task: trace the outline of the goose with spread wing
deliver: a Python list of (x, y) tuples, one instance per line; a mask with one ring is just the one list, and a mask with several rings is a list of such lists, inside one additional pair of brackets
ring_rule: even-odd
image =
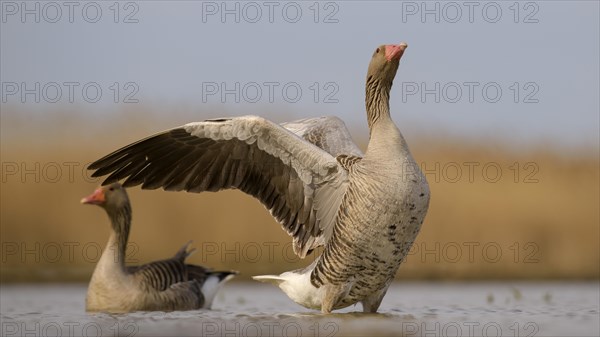
[(238, 273), (234, 271), (215, 271), (196, 265), (186, 264), (185, 260), (194, 250), (188, 250), (189, 243), (183, 246), (172, 258), (137, 266), (125, 266), (125, 259), (132, 216), (131, 204), (124, 188), (118, 182), (99, 188), (94, 192), (80, 201), (84, 204), (98, 205), (105, 210), (111, 222), (112, 232), (107, 245), (93, 273), (88, 289), (86, 300), (86, 311), (120, 312), (143, 311), (162, 311), (210, 309), (215, 296), (223, 284)]
[(89, 168), (95, 170), (93, 177), (108, 175), (104, 184), (124, 180), (124, 186), (142, 185), (142, 189), (197, 192), (238, 189), (257, 198), (292, 237), (294, 253), (303, 258), (319, 245), (324, 247), (323, 253), (308, 267), (278, 275), (256, 276), (255, 279), (276, 284), (295, 302), (309, 308), (319, 309), (325, 313), (360, 302), (364, 312), (376, 312), (387, 290), (419, 231), (429, 206), (429, 188), (425, 178), (412, 156), (402, 135), (390, 117), (389, 100), (392, 83), (407, 44), (383, 45), (375, 50), (367, 71), (365, 103), (370, 137), (365, 154), (353, 142), (343, 122), (335, 117), (320, 117), (279, 125), (260, 117), (250, 116), (216, 119), (191, 123), (159, 133), (126, 146), (92, 163)]

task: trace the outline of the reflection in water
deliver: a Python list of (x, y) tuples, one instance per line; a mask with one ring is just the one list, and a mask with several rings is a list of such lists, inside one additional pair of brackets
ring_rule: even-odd
[(0, 287), (2, 324), (0, 336), (40, 335), (45, 336), (94, 336), (98, 335), (119, 336), (218, 336), (222, 335), (257, 336), (334, 336), (361, 335), (381, 336), (402, 334), (406, 336), (534, 336), (561, 335), (600, 336), (600, 291), (597, 283), (477, 283), (473, 284), (399, 283), (391, 286), (378, 314), (363, 314), (359, 305), (326, 315), (300, 307), (287, 298), (278, 288), (263, 284), (234, 282), (227, 285), (216, 300), (213, 311), (158, 312), (139, 312), (124, 314), (85, 313), (84, 308), (86, 285), (9, 285)]

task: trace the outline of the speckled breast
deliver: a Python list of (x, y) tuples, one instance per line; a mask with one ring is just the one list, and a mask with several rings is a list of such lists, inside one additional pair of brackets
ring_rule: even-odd
[[(352, 286), (347, 296), (334, 307), (341, 308), (358, 302), (378, 291), (387, 288), (410, 249), (421, 227), (429, 205), (429, 186), (419, 169), (409, 174), (400, 174), (374, 178), (367, 172), (357, 171), (344, 198), (333, 236), (313, 274), (314, 283), (330, 283), (337, 284), (351, 282)], [(351, 213), (349, 209), (356, 210)]]

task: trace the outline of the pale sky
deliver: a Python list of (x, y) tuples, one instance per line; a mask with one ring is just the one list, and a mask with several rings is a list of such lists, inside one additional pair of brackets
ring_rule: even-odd
[[(74, 105), (87, 113), (119, 119), (127, 94), (140, 105), (168, 111), (171, 106), (191, 106), (198, 111), (198, 120), (211, 116), (215, 108), (233, 115), (291, 113), (295, 119), (323, 115), (337, 115), (346, 121), (353, 132), (366, 133), (364, 110), (364, 79), (368, 63), (375, 48), (381, 44), (407, 42), (408, 46), (392, 89), (392, 115), (406, 135), (420, 133), (459, 135), (471, 139), (491, 137), (519, 146), (547, 142), (570, 147), (599, 146), (599, 59), (599, 2), (595, 1), (471, 2), (352, 1), (312, 2), (228, 2), (223, 9), (222, 2), (180, 1), (143, 1), (121, 2), (118, 9), (113, 2), (27, 2), (28, 8), (21, 8), (21, 2), (3, 1), (1, 5), (1, 57), (2, 107), (42, 111), (56, 108), (57, 104)], [(103, 93), (94, 104), (95, 90), (99, 87)], [(222, 100), (221, 89), (229, 90)], [(22, 88), (31, 92), (23, 96)]]

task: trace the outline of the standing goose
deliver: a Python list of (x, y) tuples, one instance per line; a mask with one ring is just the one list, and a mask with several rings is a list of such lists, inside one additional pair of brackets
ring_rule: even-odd
[(321, 117), (279, 125), (256, 116), (215, 119), (192, 123), (162, 132), (126, 146), (92, 163), (88, 168), (95, 170), (93, 177), (108, 175), (105, 184), (125, 179), (124, 186), (142, 185), (144, 189), (162, 188), (171, 191), (202, 192), (236, 188), (259, 199), (293, 239), (294, 252), (302, 259), (316, 247), (324, 246), (324, 253), (307, 268), (284, 273), (278, 276), (258, 276), (254, 279), (275, 283), (294, 301), (308, 308), (319, 309), (324, 313), (361, 302), (364, 312), (376, 312), (388, 288), (420, 229), (429, 205), (429, 189), (426, 180), (410, 153), (404, 138), (390, 117), (389, 95), (400, 59), (408, 45), (402, 43), (398, 45), (382, 45), (375, 50), (368, 68), (366, 84), (366, 106), (370, 140), (365, 154), (354, 144), (343, 122), (336, 117)]
[(107, 245), (94, 271), (89, 286), (86, 301), (86, 311), (122, 312), (139, 311), (161, 311), (209, 309), (216, 294), (222, 284), (234, 276), (238, 272), (213, 272), (200, 266), (185, 264), (185, 260), (193, 251), (187, 251), (189, 243), (183, 246), (172, 258), (139, 266), (125, 266), (125, 255), (131, 223), (131, 206), (125, 189), (118, 182), (97, 189), (93, 194), (82, 199), (80, 203), (98, 205), (106, 211), (111, 222), (112, 232)]

